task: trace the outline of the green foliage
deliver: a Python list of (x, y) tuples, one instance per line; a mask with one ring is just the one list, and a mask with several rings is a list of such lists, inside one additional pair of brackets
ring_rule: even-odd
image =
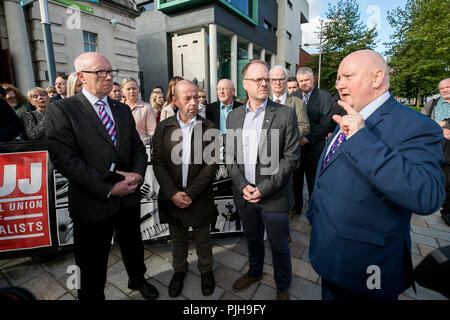
[(404, 9), (398, 8), (392, 12), (388, 12), (388, 21), (395, 31), (391, 37), (391, 42), (384, 44), (389, 48), (387, 52), (389, 57), (388, 62), (391, 69), (391, 93), (407, 98), (418, 98), (436, 93), (439, 81), (450, 76), (450, 55), (449, 51), (450, 35), (450, 0), (408, 0)]
[[(369, 29), (360, 19), (359, 5), (356, 0), (340, 0), (337, 4), (333, 6), (329, 3), (326, 15), (327, 20), (323, 21), (322, 32), (322, 52), (321, 75), (321, 88), (329, 92), (334, 92), (337, 75), (337, 71), (340, 63), (345, 56), (357, 50), (366, 49), (374, 49), (376, 45), (377, 32), (375, 27)], [(315, 61), (309, 65), (314, 69), (318, 71), (319, 57), (316, 57)], [(318, 33), (320, 35), (320, 29)]]

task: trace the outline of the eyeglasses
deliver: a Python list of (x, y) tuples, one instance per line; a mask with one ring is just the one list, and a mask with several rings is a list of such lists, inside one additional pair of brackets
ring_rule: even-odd
[(264, 81), (269, 84), (270, 78), (260, 78), (254, 79), (246, 78), (243, 80), (247, 80), (251, 81), (257, 85), (260, 86), (262, 83)]
[(118, 70), (100, 70), (96, 71), (80, 71), (84, 73), (89, 73), (93, 74), (95, 73), (98, 78), (106, 78), (107, 75), (109, 75), (112, 77), (116, 77), (118, 73)]
[(271, 78), (270, 81), (273, 82), (283, 82), (287, 79), (285, 78)]
[(6, 91), (4, 92), (8, 92), (13, 91), (13, 89), (8, 87), (3, 89)]

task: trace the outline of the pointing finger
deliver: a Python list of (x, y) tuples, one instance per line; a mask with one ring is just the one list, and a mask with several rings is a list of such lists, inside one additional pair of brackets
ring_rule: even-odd
[(343, 118), (341, 116), (337, 115), (333, 115), (332, 117), (334, 121), (338, 124), (340, 124)]
[(338, 103), (347, 113), (349, 115), (355, 115), (359, 113), (356, 111), (349, 105), (343, 101), (341, 100), (339, 100)]

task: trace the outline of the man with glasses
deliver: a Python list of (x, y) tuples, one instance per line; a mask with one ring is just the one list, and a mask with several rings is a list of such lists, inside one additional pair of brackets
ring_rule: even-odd
[(139, 188), (145, 175), (147, 164), (147, 157), (145, 149), (136, 130), (135, 123), (129, 107), (107, 96), (113, 87), (113, 77), (117, 75), (117, 71), (112, 69), (109, 61), (101, 55), (91, 52), (80, 54), (74, 61), (77, 76), (83, 84), (83, 90), (74, 96), (51, 103), (48, 108), (45, 120), (49, 151), (52, 163), (69, 181), (69, 209), (73, 224), (75, 261), (80, 270), (80, 285), (78, 295), (78, 300), (105, 300), (104, 289), (106, 279), (108, 259), (113, 232), (120, 249), (124, 264), (129, 277), (128, 289), (139, 290), (145, 299), (154, 299), (158, 297), (157, 289), (145, 280), (144, 252), (140, 229), (140, 197)]
[(292, 193), (291, 176), (299, 164), (300, 156), (300, 138), (296, 114), (292, 108), (277, 104), (268, 99), (270, 88), (269, 71), (264, 61), (254, 59), (242, 69), (243, 86), (248, 95), (248, 103), (231, 111), (227, 120), (226, 151), (226, 161), (233, 184), (234, 201), (242, 220), (249, 253), (249, 269), (247, 273), (235, 281), (231, 289), (236, 292), (244, 291), (256, 282), (262, 279), (265, 253), (264, 240), (265, 229), (272, 250), (274, 277), (277, 288), (276, 299), (289, 300), (289, 291), (292, 275), (291, 256), (288, 242), (289, 228), (289, 215), (293, 197)]
[(286, 89), (287, 79), (287, 73), (286, 69), (280, 66), (274, 66), (270, 71), (270, 81), (272, 92), (272, 100), (276, 103), (285, 105), (290, 107), (294, 109), (296, 113), (298, 122), (298, 126), (301, 138), (305, 137), (310, 131), (310, 127), (307, 115), (306, 106), (302, 99), (288, 94)]

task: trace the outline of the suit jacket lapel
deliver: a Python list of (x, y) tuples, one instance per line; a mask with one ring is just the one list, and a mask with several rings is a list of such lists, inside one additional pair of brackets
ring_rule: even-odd
[(271, 136), (269, 131), (273, 120), (275, 116), (276, 107), (275, 103), (268, 99), (264, 117), (262, 126), (259, 138), (258, 153), (258, 165), (259, 163), (259, 156), (262, 151), (264, 153), (263, 154), (267, 155), (268, 149), (269, 151), (271, 141), (270, 140)]
[[(371, 114), (365, 121), (365, 127), (367, 130), (371, 130), (383, 120), (383, 116), (389, 113), (395, 104), (395, 99), (391, 96), (390, 98)], [(342, 149), (343, 148), (339, 147), (330, 159), (322, 170), (321, 169), (319, 175), (323, 173), (342, 153)], [(326, 146), (324, 151), (321, 157), (321, 162), (319, 162), (319, 166), (321, 166), (323, 162), (326, 152), (327, 151), (330, 141)], [(337, 126), (332, 136), (333, 138), (340, 129), (341, 128)]]

